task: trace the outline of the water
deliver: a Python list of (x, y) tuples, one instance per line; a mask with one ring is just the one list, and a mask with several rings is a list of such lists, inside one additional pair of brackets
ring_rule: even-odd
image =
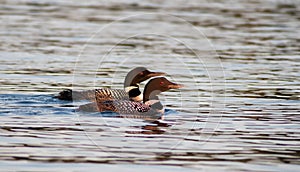
[[(181, 170), (198, 171), (298, 171), (300, 162), (300, 107), (300, 65), (299, 32), (300, 24), (299, 1), (200, 1), (128, 1), (124, 2), (110, 1), (35, 1), (3, 1), (0, 10), (2, 24), (0, 28), (0, 115), (1, 119), (0, 126), (0, 170), (7, 171), (79, 171), (86, 170), (137, 171), (144, 170), (177, 171)], [(159, 96), (168, 111), (163, 120), (154, 121), (130, 118), (118, 118), (115, 114), (81, 113), (74, 111), (78, 106), (87, 102), (71, 102), (58, 100), (52, 97), (64, 88), (91, 89), (100, 87), (121, 88), (126, 73), (135, 66), (144, 66), (154, 71), (166, 72), (170, 80), (186, 85), (183, 89), (166, 92)]]

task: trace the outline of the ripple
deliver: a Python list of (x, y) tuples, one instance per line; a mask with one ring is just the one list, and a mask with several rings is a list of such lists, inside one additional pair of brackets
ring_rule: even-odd
[[(3, 19), (0, 35), (0, 112), (1, 120), (0, 131), (0, 168), (9, 171), (13, 169), (19, 171), (46, 171), (50, 168), (56, 171), (111, 170), (144, 170), (177, 171), (181, 170), (224, 171), (295, 171), (299, 164), (300, 112), (299, 107), (299, 39), (299, 2), (289, 1), (281, 2), (252, 0), (248, 1), (187, 1), (176, 0), (160, 2), (152, 1), (109, 2), (103, 3), (93, 0), (88, 2), (48, 0), (40, 1), (24, 0), (20, 2), (12, 0), (1, 5), (0, 12)], [(76, 108), (84, 102), (71, 102), (58, 100), (52, 97), (64, 88), (71, 88), (83, 90), (101, 87), (123, 88), (122, 84), (127, 71), (133, 67), (142, 65), (151, 69), (166, 72), (171, 79), (188, 86), (180, 91), (162, 93), (160, 97), (166, 107), (165, 119), (153, 120), (126, 118), (114, 113), (77, 113)], [(164, 17), (159, 13), (166, 11), (188, 22), (194, 27), (202, 31), (214, 47), (209, 47), (206, 38), (199, 38), (187, 28), (183, 22), (171, 17)], [(108, 24), (125, 16), (136, 16), (119, 21), (109, 29), (89, 39), (95, 33)], [(225, 73), (226, 83), (220, 77), (215, 83), (208, 70)], [(221, 60), (224, 71), (214, 68), (213, 60)], [(170, 36), (152, 34), (155, 29)], [(188, 48), (182, 42), (193, 44)], [(148, 34), (137, 35), (137, 31)], [(74, 71), (75, 63), (79, 67)], [(214, 48), (219, 55), (214, 54)]]

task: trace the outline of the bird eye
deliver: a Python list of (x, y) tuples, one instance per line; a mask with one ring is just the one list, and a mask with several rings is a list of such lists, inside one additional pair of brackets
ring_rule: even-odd
[(161, 80), (160, 85), (163, 85), (165, 83), (162, 81)]
[(139, 75), (143, 75), (144, 73), (145, 72), (140, 72)]

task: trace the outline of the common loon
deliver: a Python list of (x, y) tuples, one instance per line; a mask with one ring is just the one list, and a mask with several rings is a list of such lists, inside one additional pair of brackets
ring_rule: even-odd
[(142, 67), (136, 67), (129, 72), (125, 78), (124, 83), (124, 89), (116, 89), (102, 88), (93, 90), (81, 91), (74, 91), (70, 89), (62, 90), (64, 91), (60, 92), (56, 98), (63, 100), (88, 100), (93, 101), (98, 100), (96, 101), (105, 100), (112, 100), (116, 99), (121, 100), (142, 101), (143, 100), (141, 91), (139, 89), (139, 83), (140, 83), (152, 77), (165, 75), (165, 73), (159, 72), (152, 72), (147, 69), (148, 68)]
[(102, 112), (106, 111), (115, 112), (126, 115), (126, 114), (138, 117), (142, 117), (154, 115), (157, 116), (161, 116), (164, 112), (163, 106), (159, 100), (158, 95), (162, 92), (172, 89), (177, 89), (183, 87), (183, 85), (170, 82), (170, 81), (163, 77), (159, 77), (150, 80), (146, 85), (144, 90), (143, 97), (143, 102), (137, 102), (126, 100), (114, 100), (104, 101), (98, 100), (95, 102), (84, 105), (79, 106), (79, 111), (97, 111)]

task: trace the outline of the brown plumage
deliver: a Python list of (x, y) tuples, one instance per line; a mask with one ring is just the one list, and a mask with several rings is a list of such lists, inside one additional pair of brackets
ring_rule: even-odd
[(95, 101), (97, 96), (98, 101), (99, 100), (112, 100), (116, 99), (123, 100), (128, 100), (129, 98), (128, 93), (125, 92), (125, 90), (119, 89), (112, 89), (106, 88), (103, 88), (99, 89), (92, 90), (78, 91), (74, 91), (70, 89), (67, 89), (59, 93), (59, 96), (57, 96), (58, 99), (65, 100), (86, 100)]
[(88, 100), (92, 101), (99, 100), (115, 100), (113, 99), (121, 100), (125, 100), (142, 101), (140, 94), (141, 94), (138, 84), (152, 77), (157, 76), (165, 75), (165, 73), (159, 72), (152, 72), (147, 69), (143, 67), (136, 67), (128, 73), (125, 79), (124, 84), (124, 88), (126, 89), (116, 89), (102, 88), (93, 90), (79, 91), (74, 91), (70, 89), (66, 89), (61, 92), (56, 96), (55, 97), (62, 100)]
[(127, 100), (111, 100), (107, 101), (97, 100), (96, 102), (87, 104), (85, 105), (81, 105), (79, 108), (80, 111), (94, 111), (103, 112), (107, 111), (114, 112), (121, 114), (125, 114), (143, 117), (144, 116), (159, 115), (163, 113), (163, 107), (160, 102), (157, 96), (160, 92), (166, 91), (170, 89), (175, 89), (183, 87), (181, 86), (183, 85), (173, 83), (163, 77), (159, 77), (161, 78), (156, 78), (152, 79), (146, 84), (145, 89), (143, 94), (144, 98), (143, 99), (143, 103), (141, 102), (135, 102)]

